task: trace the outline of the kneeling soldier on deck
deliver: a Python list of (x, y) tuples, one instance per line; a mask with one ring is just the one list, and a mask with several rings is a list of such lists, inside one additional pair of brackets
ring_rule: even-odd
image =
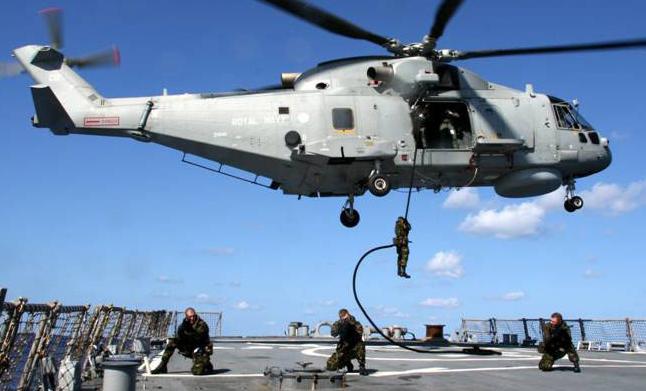
[(353, 371), (354, 367), (350, 361), (355, 358), (359, 363), (359, 371), (361, 375), (367, 375), (368, 373), (365, 367), (365, 345), (362, 339), (363, 331), (362, 325), (345, 309), (339, 310), (339, 320), (332, 325), (331, 335), (334, 337), (339, 337), (339, 341), (337, 345), (336, 350), (328, 360), (326, 365), (327, 370), (334, 371), (346, 367), (349, 372)]
[(566, 323), (564, 322), (560, 313), (556, 312), (551, 315), (550, 323), (542, 325), (543, 329), (543, 342), (539, 344), (538, 351), (543, 354), (538, 367), (543, 371), (551, 371), (555, 361), (563, 357), (567, 354), (569, 359), (574, 365), (574, 372), (580, 372), (579, 359), (578, 355), (573, 345), (570, 330)]
[(161, 374), (167, 372), (167, 365), (176, 348), (184, 356), (193, 360), (193, 364), (191, 371), (193, 375), (204, 375), (209, 373), (214, 369), (210, 359), (213, 352), (213, 347), (209, 337), (209, 329), (207, 323), (198, 316), (193, 308), (190, 307), (185, 310), (185, 318), (181, 325), (178, 327), (175, 338), (170, 338), (163, 353), (161, 363), (158, 367), (151, 371), (152, 374)]

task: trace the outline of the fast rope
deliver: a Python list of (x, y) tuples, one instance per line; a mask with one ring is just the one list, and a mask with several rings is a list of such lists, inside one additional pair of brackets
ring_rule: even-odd
[(417, 154), (417, 146), (414, 150), (413, 160), (413, 164), (412, 168), (411, 175), (408, 192), (405, 213), (405, 219), (408, 220), (408, 216), (410, 204), (412, 190), (414, 182)]
[(501, 355), (501, 352), (485, 349), (481, 349), (476, 345), (469, 348), (465, 348), (460, 351), (443, 349), (437, 349), (433, 350), (427, 349), (420, 349), (406, 345), (387, 336), (376, 324), (369, 315), (362, 304), (357, 294), (356, 283), (358, 271), (362, 263), (367, 256), (374, 252), (391, 248), (396, 246), (393, 244), (389, 244), (372, 248), (362, 255), (355, 267), (353, 274), (352, 287), (355, 301), (363, 314), (374, 329), (384, 338), (390, 343), (403, 349), (418, 353), (433, 354), (452, 352), (453, 353), (473, 354), (480, 355)]

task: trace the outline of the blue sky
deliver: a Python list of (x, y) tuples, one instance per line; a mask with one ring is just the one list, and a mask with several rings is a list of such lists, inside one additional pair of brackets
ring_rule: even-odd
[[(0, 286), (9, 287), (9, 297), (26, 296), (34, 303), (56, 299), (66, 304), (111, 303), (132, 308), (223, 310), (225, 334), (281, 334), (289, 320), (311, 323), (334, 318), (338, 307), (354, 308), (350, 276), (357, 258), (367, 249), (391, 241), (394, 219), (405, 210), (405, 194), (395, 193), (381, 200), (368, 195), (357, 200), (363, 222), (354, 230), (343, 229), (337, 218), (343, 199), (296, 199), (180, 164), (180, 152), (131, 140), (78, 136), (56, 137), (46, 130), (32, 128), (29, 119), (33, 111), (27, 76), (0, 80), (0, 186)], [(506, 201), (487, 189), (435, 194), (429, 191), (413, 195), (410, 269), (412, 280), (395, 278), (394, 252), (375, 255), (367, 261), (360, 275), (360, 295), (381, 325), (405, 324), (419, 335), (426, 323), (447, 323), (452, 330), (462, 317), (533, 317), (560, 310), (568, 317), (645, 317), (646, 296), (644, 281), (646, 178), (643, 157), (646, 51), (625, 51), (475, 60), (459, 63), (491, 81), (522, 89), (530, 81), (538, 92), (581, 101), (581, 112), (610, 140), (614, 158), (611, 168), (577, 183), (587, 202), (583, 211), (570, 215), (563, 211), (558, 197)], [(164, 87), (171, 93), (221, 91), (275, 84), (281, 71), (304, 71), (321, 61), (362, 54), (383, 54), (379, 47), (329, 34), (254, 1), (218, 2), (196, 1), (112, 1), (7, 2), (0, 16), (0, 51), (9, 61), (11, 49), (24, 44), (46, 42), (45, 29), (36, 11), (55, 4), (65, 10), (65, 54), (80, 54), (117, 44), (121, 48), (122, 67), (81, 72), (105, 97), (159, 95)], [(643, 20), (646, 4), (640, 1), (586, 2), (540, 1), (472, 1), (467, 1), (450, 25), (439, 46), (463, 49), (494, 48), (646, 37)], [(418, 40), (428, 31), (437, 1), (315, 1), (320, 5), (378, 33), (410, 42)]]

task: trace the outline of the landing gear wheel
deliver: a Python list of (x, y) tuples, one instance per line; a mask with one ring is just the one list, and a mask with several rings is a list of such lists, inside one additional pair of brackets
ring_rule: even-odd
[(566, 211), (571, 213), (577, 210), (577, 208), (573, 205), (572, 200), (573, 199), (566, 199), (564, 203), (564, 208)]
[(582, 197), (574, 195), (575, 189), (575, 183), (574, 179), (570, 178), (566, 183), (566, 199), (564, 203), (564, 207), (566, 211), (570, 213), (582, 208), (584, 203)]
[(391, 186), (389, 180), (384, 176), (380, 174), (376, 174), (371, 176), (368, 181), (368, 189), (373, 196), (382, 197), (388, 194), (391, 190)]
[(340, 221), (345, 227), (352, 228), (358, 225), (360, 218), (359, 212), (356, 209), (344, 208), (340, 215)]

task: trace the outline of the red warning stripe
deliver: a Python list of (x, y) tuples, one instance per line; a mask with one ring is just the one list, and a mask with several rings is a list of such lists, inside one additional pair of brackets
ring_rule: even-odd
[(97, 127), (114, 126), (118, 126), (120, 122), (120, 117), (84, 117), (84, 127)]

